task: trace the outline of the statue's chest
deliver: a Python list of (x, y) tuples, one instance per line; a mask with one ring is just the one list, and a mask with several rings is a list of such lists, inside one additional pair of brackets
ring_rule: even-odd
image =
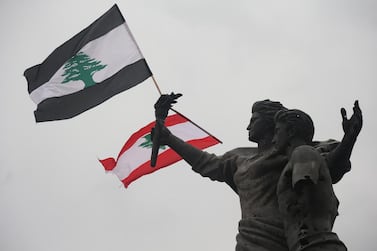
[(249, 189), (257, 185), (263, 184), (267, 182), (268, 180), (270, 175), (269, 174), (265, 172), (265, 168), (260, 162), (261, 158), (260, 157), (257, 157), (243, 161), (241, 165), (239, 165), (236, 172), (234, 176), (234, 180), (238, 188), (243, 189)]

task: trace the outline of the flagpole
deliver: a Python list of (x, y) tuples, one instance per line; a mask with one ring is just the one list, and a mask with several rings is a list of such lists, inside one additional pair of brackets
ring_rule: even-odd
[(155, 86), (156, 87), (158, 92), (159, 92), (160, 95), (162, 95), (162, 93), (158, 84), (157, 83), (156, 78), (155, 80), (154, 75), (151, 75), (153, 81)]

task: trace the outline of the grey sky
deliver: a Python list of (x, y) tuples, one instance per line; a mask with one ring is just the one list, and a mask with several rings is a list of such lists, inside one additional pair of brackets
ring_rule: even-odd
[[(51, 1), (1, 0), (0, 5), (0, 28), (2, 32), (0, 65), (3, 78), (0, 87), (0, 102), (2, 118), (0, 133), (3, 140), (0, 163), (0, 250), (8, 251), (113, 250), (234, 250), (240, 210), (237, 196), (224, 184), (213, 182), (196, 174), (182, 161), (157, 173), (143, 177), (124, 189), (114, 175), (106, 174), (96, 159), (117, 155), (125, 140), (135, 131), (153, 120), (153, 104), (159, 95), (150, 79), (138, 86), (73, 119), (63, 121), (35, 124), (33, 114), (35, 106), (28, 96), (26, 81), (22, 75), (25, 69), (41, 62), (58, 46), (91, 23), (113, 5), (113, 1)], [(377, 70), (377, 2), (372, 0), (346, 1), (313, 0), (301, 1), (225, 1), (121, 0), (116, 2), (124, 15), (163, 92), (180, 92), (184, 94), (175, 108), (221, 139), (224, 144), (211, 147), (207, 151), (219, 154), (239, 146), (249, 146), (246, 129), (252, 103), (267, 98), (281, 101), (286, 107), (303, 109), (312, 116), (316, 128), (315, 139), (342, 138), (340, 108), (345, 106), (350, 116), (354, 100), (359, 99), (364, 116), (364, 126), (352, 156), (353, 168), (335, 188), (340, 203), (339, 214), (334, 229), (350, 250), (374, 251), (377, 244), (375, 236), (375, 220), (377, 216), (376, 173), (374, 161), (377, 120), (375, 116)]]

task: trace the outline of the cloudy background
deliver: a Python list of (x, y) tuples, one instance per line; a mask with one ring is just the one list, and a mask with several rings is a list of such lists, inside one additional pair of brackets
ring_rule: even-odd
[[(115, 3), (111, 1), (76, 0), (54, 1), (0, 0), (0, 65), (1, 73), (0, 96), (1, 118), (0, 133), (2, 142), (0, 164), (0, 251), (127, 250), (143, 251), (148, 250), (211, 250), (226, 251), (234, 249), (240, 211), (238, 197), (224, 184), (200, 177), (182, 161), (170, 167), (138, 180), (125, 190), (115, 176), (105, 173), (97, 158), (116, 156), (126, 139), (136, 130), (153, 120), (153, 104), (159, 95), (151, 79), (136, 87), (71, 120), (35, 124), (33, 114), (36, 105), (29, 98), (23, 72), (27, 68), (43, 61), (54, 49), (87, 26), (111, 7)], [(252, 102), (267, 98), (281, 101), (286, 107), (303, 109), (312, 116), (316, 127), (315, 139), (342, 138), (340, 108), (344, 106), (351, 115), (354, 100), (359, 98), (364, 117), (364, 126), (352, 156), (353, 169), (334, 187), (341, 203), (334, 230), (351, 250), (373, 251), (376, 245), (377, 191), (377, 173), (375, 165), (377, 121), (376, 117), (377, 43), (377, 2), (373, 0), (343, 1), (330, 0), (264, 1), (245, 0), (229, 1), (201, 0), (118, 0), (118, 5), (126, 19), (163, 92), (180, 92), (184, 94), (175, 108), (221, 139), (225, 143), (211, 147), (207, 151), (219, 154), (239, 146), (253, 146), (247, 139), (247, 127)]]

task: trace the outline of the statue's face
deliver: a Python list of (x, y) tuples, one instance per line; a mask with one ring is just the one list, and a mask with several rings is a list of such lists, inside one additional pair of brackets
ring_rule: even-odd
[(260, 139), (264, 136), (266, 132), (266, 128), (268, 128), (267, 121), (264, 119), (263, 118), (260, 113), (256, 112), (253, 112), (251, 117), (250, 122), (247, 128), (247, 129), (249, 132), (249, 140), (253, 142), (259, 142)]
[(291, 138), (291, 135), (288, 127), (286, 124), (278, 122), (275, 126), (274, 136), (272, 142), (273, 143), (275, 148), (281, 151), (283, 151), (286, 149)]

